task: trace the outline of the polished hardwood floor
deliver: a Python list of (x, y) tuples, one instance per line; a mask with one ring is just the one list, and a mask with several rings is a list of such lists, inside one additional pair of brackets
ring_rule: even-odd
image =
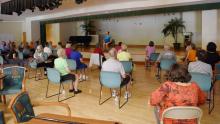
[[(150, 95), (152, 91), (159, 87), (160, 83), (156, 80), (155, 76), (155, 72), (154, 68), (147, 69), (142, 65), (135, 65), (135, 67), (133, 75), (134, 79), (133, 84), (131, 88), (132, 93), (132, 97), (131, 97), (126, 105), (120, 109), (119, 109), (113, 98), (108, 101), (102, 105), (98, 105), (100, 84), (99, 83), (99, 69), (87, 70), (88, 77), (89, 77), (87, 81), (80, 82), (79, 87), (82, 91), (82, 93), (78, 94), (74, 97), (63, 102), (66, 103), (71, 107), (73, 117), (74, 116), (106, 120), (112, 120), (120, 122), (124, 124), (156, 124), (153, 112), (153, 107), (148, 104), (148, 100)], [(47, 79), (36, 81), (33, 79), (27, 79), (27, 91), (29, 92), (32, 102), (36, 101), (45, 102), (57, 102), (57, 97), (45, 98), (46, 89), (47, 83)], [(215, 87), (215, 107), (210, 116), (208, 113), (208, 104), (201, 106), (203, 111), (202, 124), (216, 124), (220, 123), (220, 107), (218, 107), (220, 104), (220, 86), (218, 80)], [(67, 113), (62, 108), (51, 106), (46, 107), (39, 107), (35, 109), (36, 114), (41, 113), (46, 113), (61, 114), (66, 115)], [(7, 99), (7, 105), (0, 104), (0, 109), (5, 111), (6, 123), (9, 124), (14, 124), (13, 119), (11, 114), (7, 109), (8, 104), (11, 97), (10, 95)], [(58, 91), (58, 85), (51, 85), (49, 92), (52, 94)], [(105, 89), (103, 93), (106, 97), (110, 95), (108, 89)], [(66, 90), (64, 97), (71, 94), (68, 93), (68, 83), (65, 87)]]

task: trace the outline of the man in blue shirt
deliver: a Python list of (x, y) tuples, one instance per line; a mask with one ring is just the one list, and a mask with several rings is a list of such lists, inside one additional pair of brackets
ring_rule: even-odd
[(110, 32), (109, 31), (105, 33), (107, 34), (105, 35), (103, 43), (104, 43), (103, 46), (104, 49), (108, 49), (110, 43), (111, 44), (112, 43), (111, 36), (110, 37)]

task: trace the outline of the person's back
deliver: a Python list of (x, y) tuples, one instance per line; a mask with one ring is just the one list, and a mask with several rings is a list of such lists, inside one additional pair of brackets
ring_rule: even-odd
[(120, 61), (130, 61), (131, 60), (131, 56), (129, 52), (125, 51), (121, 51), (121, 52), (117, 54), (117, 59)]
[(68, 74), (68, 72), (66, 70), (66, 66), (67, 64), (66, 59), (62, 58), (56, 58), (54, 61), (54, 67), (60, 72), (62, 76)]
[(122, 74), (124, 74), (124, 72), (121, 72), (124, 70), (123, 66), (120, 62), (115, 59), (111, 58), (107, 59), (102, 65), (102, 71), (103, 71), (118, 72)]
[(220, 57), (218, 53), (216, 52), (211, 52), (207, 51), (207, 57), (205, 62), (208, 64), (209, 64), (213, 67), (211, 68), (214, 69), (215, 64), (220, 61)]
[(176, 56), (174, 52), (169, 50), (163, 52), (159, 55), (158, 59), (161, 59), (159, 60), (164, 59), (172, 59), (176, 60)]
[[(177, 106), (197, 106), (204, 103), (205, 101), (205, 96), (204, 94), (196, 83), (192, 83), (188, 85), (184, 86), (183, 85), (179, 85), (173, 82), (167, 81), (162, 85), (160, 89), (157, 90), (151, 94), (151, 104), (154, 105), (158, 104), (161, 101), (163, 101), (163, 103), (160, 109), (160, 116), (161, 116), (164, 110), (170, 107)], [(166, 119), (164, 120), (164, 124), (179, 124), (179, 121), (176, 120)], [(185, 124), (196, 124), (196, 121), (194, 120), (182, 120), (181, 122)]]
[(188, 54), (187, 58), (189, 62), (193, 62), (196, 61), (196, 50), (192, 49), (191, 48), (188, 52)]
[(71, 59), (75, 60), (77, 65), (80, 65), (81, 64), (81, 60), (80, 59), (82, 58), (82, 54), (78, 51), (76, 50), (72, 50), (70, 55), (70, 59)]
[(155, 46), (146, 46), (146, 54), (148, 58), (149, 58), (151, 54), (155, 52)]

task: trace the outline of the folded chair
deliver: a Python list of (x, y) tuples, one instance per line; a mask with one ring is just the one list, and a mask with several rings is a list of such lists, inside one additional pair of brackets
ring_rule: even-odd
[(11, 100), (8, 108), (9, 108), (13, 116), (14, 120), (16, 124), (18, 123), (22, 123), (26, 122), (35, 117), (35, 115), (33, 107), (42, 106), (59, 106), (63, 107), (67, 110), (68, 116), (71, 116), (71, 111), (68, 105), (64, 103), (48, 102), (31, 103), (30, 97), (29, 96), (27, 92), (22, 92), (17, 95)]
[[(123, 86), (121, 86), (121, 83), (122, 81), (120, 73), (112, 72), (105, 71), (101, 71), (100, 74), (100, 83), (101, 87), (100, 90), (99, 105), (101, 105), (105, 102), (111, 98), (112, 98), (112, 95), (103, 101), (101, 101), (102, 93), (102, 88), (105, 87), (110, 89), (110, 94), (112, 93), (111, 90), (114, 89), (120, 89), (119, 96), (119, 102), (118, 100), (119, 109), (125, 105), (128, 101), (128, 96), (125, 102), (121, 105), (121, 90)], [(125, 87), (127, 92), (128, 88), (127, 90), (127, 84)]]
[(209, 114), (211, 114), (211, 113), (214, 108), (214, 82), (212, 80), (210, 75), (201, 73), (191, 72), (192, 79), (190, 80), (198, 84), (203, 91), (208, 93), (208, 97), (207, 101), (208, 99), (209, 109)]
[(197, 124), (200, 124), (200, 121), (203, 113), (201, 109), (197, 107), (191, 106), (174, 106), (176, 107), (172, 107), (165, 109), (163, 113), (162, 112), (162, 116), (161, 119), (160, 124), (164, 124), (163, 123), (164, 118), (175, 119), (175, 120), (190, 119), (195, 119), (197, 120)]

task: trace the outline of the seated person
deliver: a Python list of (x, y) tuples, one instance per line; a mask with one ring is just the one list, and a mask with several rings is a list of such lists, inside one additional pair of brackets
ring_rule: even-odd
[(117, 55), (117, 59), (120, 61), (128, 61), (132, 60), (131, 55), (128, 51), (127, 53), (127, 46), (124, 44), (121, 45), (122, 49), (121, 47), (121, 53), (120, 51)]
[(148, 45), (148, 47), (147, 45), (145, 49), (146, 53), (145, 65), (148, 65), (149, 60), (152, 53), (155, 53), (155, 49), (154, 42), (152, 41), (150, 41)]
[(191, 44), (191, 49), (189, 48), (185, 61), (186, 62), (188, 63), (196, 61), (196, 47), (194, 43)]
[(44, 50), (44, 54), (45, 52), (48, 56), (49, 58), (52, 54), (52, 51), (49, 47), (49, 43), (47, 41), (45, 44)]
[(18, 52), (16, 50), (16, 46), (13, 45), (13, 46), (9, 52), (8, 57), (9, 64), (16, 64), (20, 66), (24, 66), (24, 65), (23, 61), (19, 59), (18, 54)]
[(172, 59), (176, 60), (176, 54), (172, 51), (170, 50), (170, 46), (168, 45), (164, 45), (164, 51), (160, 53), (160, 55), (158, 57), (157, 62), (160, 62), (160, 60), (165, 59)]
[(24, 59), (26, 59), (32, 56), (33, 55), (29, 46), (27, 45), (29, 44), (25, 44), (24, 47), (23, 51)]
[[(168, 80), (152, 93), (150, 97), (150, 104), (155, 107), (155, 113), (157, 120), (158, 123), (164, 110), (170, 107), (177, 106), (198, 106), (205, 103), (206, 97), (205, 99), (205, 94), (196, 83), (192, 82), (190, 82), (191, 78), (191, 76), (187, 69), (184, 65), (174, 64), (171, 68), (170, 72), (168, 74)], [(163, 120), (164, 124), (197, 124), (195, 119), (185, 120), (174, 120), (166, 118)]]
[(96, 47), (93, 52), (94, 53), (98, 53), (98, 54), (103, 56), (104, 58), (104, 54), (102, 49), (101, 48), (99, 42), (96, 46)]
[(207, 57), (205, 61), (206, 63), (211, 65), (213, 70), (214, 70), (215, 66), (216, 63), (220, 61), (220, 57), (217, 51), (216, 50), (217, 47), (215, 43), (213, 42), (209, 42), (207, 45)]
[(66, 56), (69, 60), (71, 52), (72, 51), (71, 44), (72, 43), (67, 43), (66, 46), (65, 50)]
[(65, 54), (65, 50), (61, 48), (59, 49), (58, 49), (57, 53), (58, 57), (59, 58), (55, 59), (54, 63), (54, 67), (61, 73), (61, 80), (64, 81), (68, 80), (72, 80), (72, 83), (71, 83), (69, 92), (74, 92), (76, 94), (83, 92), (82, 91), (78, 89), (78, 75), (73, 73), (72, 74), (70, 70), (69, 70), (67, 62), (65, 58), (66, 58)]
[(119, 51), (120, 52), (121, 52), (121, 48), (122, 42), (119, 42), (117, 46), (115, 48), (118, 54)]
[(112, 39), (111, 38), (109, 30), (107, 33), (106, 31), (106, 34), (104, 38), (103, 43), (104, 46), (103, 47), (104, 49), (108, 49), (110, 44), (112, 43)]
[(88, 78), (85, 73), (85, 69), (87, 68), (87, 65), (83, 63), (83, 58), (82, 54), (78, 51), (77, 52), (77, 47), (75, 46), (73, 50), (72, 50), (70, 55), (70, 59), (72, 59), (76, 61), (76, 65), (77, 65), (76, 69), (80, 71), (79, 81), (82, 81), (87, 79)]
[[(121, 62), (119, 62), (116, 58), (116, 52), (115, 48), (112, 48), (109, 52), (109, 58), (103, 63), (102, 67), (102, 71), (118, 72), (121, 74), (122, 80), (121, 86), (127, 85), (128, 87), (128, 92), (125, 93), (125, 98), (130, 97), (131, 95), (130, 91), (129, 93), (129, 89), (130, 83), (128, 82), (131, 82), (131, 77), (125, 73), (125, 71)], [(114, 98), (117, 94), (116, 90), (113, 90), (112, 95)]]
[(188, 71), (191, 72), (195, 72), (207, 74), (211, 76), (212, 77), (213, 75), (211, 65), (206, 63), (205, 62), (207, 55), (207, 54), (205, 50), (198, 50), (197, 53), (197, 61), (189, 63), (188, 67)]

